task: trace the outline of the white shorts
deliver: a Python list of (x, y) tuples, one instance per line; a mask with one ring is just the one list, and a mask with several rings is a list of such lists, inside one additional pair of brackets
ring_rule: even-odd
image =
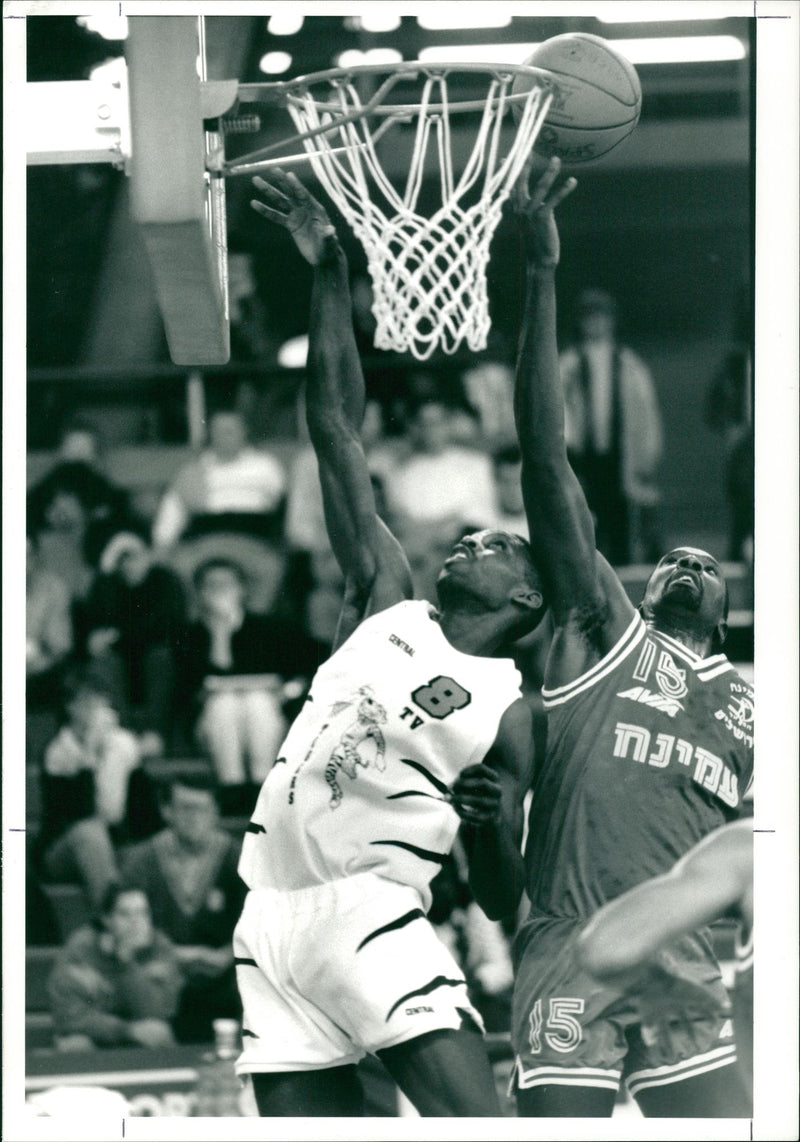
[(334, 883), (288, 892), (264, 888), (249, 892), (233, 939), (238, 984), (243, 1004), (243, 1051), (236, 1065), (237, 1073), (320, 1069), (354, 1063), (364, 1056), (435, 1030), (461, 1027), (473, 1021), (482, 1031), (482, 1020), (469, 1000), (464, 975), (426, 918), (417, 891), (367, 872)]

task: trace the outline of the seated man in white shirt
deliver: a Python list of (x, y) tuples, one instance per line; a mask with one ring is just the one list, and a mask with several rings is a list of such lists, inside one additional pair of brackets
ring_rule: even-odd
[(393, 518), (402, 532), (420, 523), (435, 525), (440, 530), (456, 531), (460, 528), (488, 526), (495, 513), (494, 485), (491, 461), (485, 453), (453, 443), (452, 411), (441, 398), (426, 393), (411, 409), (408, 424), (408, 440), (412, 450), (392, 471), (388, 482), (387, 495)]
[(209, 447), (179, 471), (174, 483), (166, 492), (159, 507), (153, 527), (153, 541), (156, 548), (170, 548), (182, 538), (190, 527), (196, 532), (210, 529), (199, 524), (220, 526), (224, 521), (226, 528), (264, 533), (283, 501), (286, 484), (285, 474), (281, 463), (268, 453), (247, 444), (244, 423), (236, 411), (218, 411), (208, 419)]

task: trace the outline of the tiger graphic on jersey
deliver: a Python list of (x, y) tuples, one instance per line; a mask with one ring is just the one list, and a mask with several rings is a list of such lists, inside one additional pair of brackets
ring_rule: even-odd
[[(387, 721), (386, 709), (376, 700), (370, 685), (363, 685), (358, 692), (359, 697), (356, 720), (349, 726), (332, 752), (325, 770), (325, 777), (331, 790), (330, 809), (338, 808), (344, 795), (337, 779), (340, 769), (352, 780), (357, 777), (357, 765), (367, 769), (371, 763), (382, 773), (386, 767), (385, 752), (386, 748), (384, 735), (379, 726)], [(356, 697), (349, 701), (333, 703), (329, 715), (336, 716), (357, 701)]]

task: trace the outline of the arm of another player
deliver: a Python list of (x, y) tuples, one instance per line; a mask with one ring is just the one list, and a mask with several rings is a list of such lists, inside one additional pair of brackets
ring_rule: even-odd
[(377, 515), (374, 493), (360, 435), (365, 399), (364, 381), (352, 326), (352, 314), (346, 259), (326, 212), (293, 175), (274, 170), (269, 182), (257, 177), (253, 182), (267, 202), (252, 201), (253, 209), (289, 230), (301, 254), (314, 268), (310, 318), (307, 381), (307, 418), (312, 442), (318, 459), (327, 528), (332, 547), (348, 583), (348, 611), (376, 612), (413, 594), (409, 565), (402, 548)]
[(548, 666), (549, 687), (569, 682), (589, 667), (617, 641), (633, 618), (633, 608), (623, 591), (606, 592), (606, 575), (599, 572), (591, 514), (582, 489), (568, 461), (564, 429), (564, 412), (556, 333), (555, 271), (561, 254), (554, 210), (577, 185), (572, 177), (557, 186), (561, 163), (554, 157), (529, 193), (530, 163), (515, 188), (514, 206), (522, 223), (526, 256), (527, 289), (517, 364), (515, 392), (515, 415), (522, 456), (522, 487), (533, 552), (544, 579), (556, 626), (562, 637), (557, 639)]
[(740, 904), (753, 885), (752, 821), (742, 820), (723, 827), (702, 840), (666, 874), (642, 883), (603, 907), (591, 920), (580, 936), (578, 954), (584, 969), (597, 978), (609, 982), (626, 982), (647, 966), (661, 949), (680, 936), (713, 921)]
[(533, 721), (531, 709), (524, 699), (518, 699), (504, 714), (494, 743), (483, 763), (470, 766), (463, 770), (452, 786), (452, 802), (462, 821), (461, 833), (469, 865), (469, 884), (474, 897), (490, 919), (498, 920), (514, 914), (521, 899), (524, 883), (524, 867), (521, 850), (523, 827), (523, 799), (531, 783), (533, 767)]

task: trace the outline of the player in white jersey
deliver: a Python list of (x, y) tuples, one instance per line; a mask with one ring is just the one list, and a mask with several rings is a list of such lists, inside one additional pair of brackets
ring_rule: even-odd
[(578, 940), (578, 959), (585, 971), (604, 985), (612, 984), (636, 996), (644, 1027), (657, 1030), (659, 1023), (668, 1022), (677, 1007), (694, 1010), (698, 1018), (719, 1009), (718, 992), (675, 973), (674, 960), (662, 965), (658, 955), (682, 935), (722, 917), (738, 920), (735, 944), (735, 970), (732, 1010), (736, 1031), (738, 1066), (748, 1092), (752, 1098), (752, 1055), (753, 867), (753, 820), (746, 819), (726, 825), (705, 837), (667, 873), (644, 882), (606, 905), (594, 915)]
[(538, 624), (543, 613), (543, 594), (527, 541), (504, 532), (485, 531), (462, 538), (445, 562), (437, 586), (439, 607), (413, 600), (408, 560), (378, 515), (359, 433), (364, 407), (364, 384), (353, 333), (346, 261), (327, 215), (294, 176), (275, 171), (269, 182), (253, 180), (265, 201), (253, 201), (255, 210), (290, 231), (301, 254), (314, 268), (307, 384), (307, 421), (319, 464), (328, 534), (346, 578), (345, 599), (333, 655), (321, 668), (261, 793), (243, 844), (240, 873), (250, 889), (233, 942), (244, 1009), (244, 1047), (237, 1070), (251, 1074), (262, 1115), (352, 1115), (364, 1112), (355, 1064), (367, 1052), (376, 1053), (421, 1115), (499, 1116), (492, 1074), (462, 973), (426, 919), (431, 880), (448, 853), (460, 822), (450, 789), (461, 771), (483, 763), (498, 776), (506, 815), (491, 834), (503, 863), (521, 867), (519, 793), (531, 761), (531, 718), (507, 647)]

